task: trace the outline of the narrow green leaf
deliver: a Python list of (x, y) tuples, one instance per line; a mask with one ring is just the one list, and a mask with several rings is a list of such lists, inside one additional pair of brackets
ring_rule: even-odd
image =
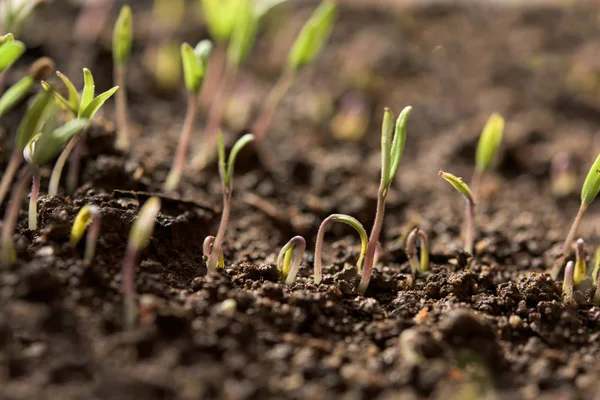
[(313, 61), (321, 50), (330, 35), (333, 28), (337, 12), (335, 1), (325, 0), (317, 8), (303, 27), (292, 47), (288, 57), (288, 66), (294, 70), (297, 70), (313, 62)]
[(113, 31), (113, 57), (114, 61), (117, 66), (122, 66), (126, 64), (129, 58), (131, 50), (133, 31), (133, 21), (131, 9), (128, 5), (124, 5), (121, 9)]
[(382, 125), (381, 138), (381, 179), (382, 187), (388, 188), (390, 184), (390, 160), (392, 144), (393, 124), (394, 115), (389, 108), (385, 108)]
[(79, 94), (77, 90), (69, 78), (67, 77), (59, 71), (57, 71), (56, 74), (63, 82), (67, 88), (68, 92), (68, 99), (67, 104), (68, 108), (75, 114), (79, 113), (78, 112), (80, 102), (80, 98)]
[(201, 61), (205, 70), (207, 65), (209, 57), (213, 47), (212, 42), (206, 39), (197, 43), (194, 49), (194, 53), (197, 59)]
[(94, 80), (92, 74), (90, 70), (86, 68), (83, 69), (84, 79), (84, 85), (79, 106), (78, 113), (78, 117), (82, 117), (82, 113), (87, 107), (93, 99), (95, 94), (95, 87)]
[(21, 152), (23, 149), (31, 139), (35, 135), (40, 131), (46, 119), (50, 114), (50, 108), (53, 107), (53, 97), (52, 93), (45, 91), (41, 91), (35, 98), (31, 107), (27, 110), (20, 123), (17, 131), (16, 144), (17, 147)]
[(252, 142), (255, 138), (253, 134), (245, 134), (235, 143), (230, 152), (227, 165), (226, 182), (226, 186), (230, 188), (233, 177), (234, 168), (236, 159), (238, 154), (244, 146), (245, 147), (248, 143)]
[(116, 86), (99, 95), (91, 101), (85, 109), (81, 114), (80, 118), (92, 119), (95, 114), (110, 97), (120, 88)]
[(470, 202), (473, 203), (473, 198), (470, 189), (467, 184), (463, 182), (461, 178), (445, 172), (441, 170), (437, 174), (448, 182), (462, 195)]
[(240, 3), (240, 0), (202, 0), (203, 12), (207, 26), (213, 39), (221, 44), (227, 41), (231, 35), (236, 21), (236, 11)]
[(410, 115), (412, 110), (412, 106), (407, 106), (401, 112), (396, 122), (395, 132), (391, 150), (391, 164), (389, 178), (391, 184), (399, 167), (406, 141), (406, 127), (408, 118)]
[(77, 110), (72, 110), (70, 107), (69, 101), (62, 96), (55, 88), (46, 82), (41, 80), (41, 84), (45, 91), (46, 91), (52, 94), (57, 101), (58, 105), (63, 109), (71, 112), (75, 115), (77, 115)]
[(24, 53), (26, 48), (24, 43), (15, 40), (6, 42), (0, 46), (0, 73), (7, 69), (9, 67)]
[(237, 10), (237, 16), (235, 21), (235, 25), (233, 30), (228, 48), (227, 57), (229, 63), (238, 67), (241, 66), (249, 54), (254, 44), (258, 28), (258, 21), (254, 12), (252, 4), (250, 0), (240, 0), (241, 2)]
[(35, 165), (41, 166), (56, 157), (68, 141), (83, 130), (88, 123), (88, 119), (76, 119), (56, 129), (49, 134), (44, 134), (40, 136), (35, 145), (33, 153), (31, 157), (32, 161)]
[(494, 113), (488, 119), (481, 133), (476, 152), (476, 166), (479, 170), (484, 171), (490, 168), (502, 140), (503, 132), (505, 123), (504, 119), (501, 115)]
[(589, 171), (587, 176), (582, 187), (581, 195), (581, 199), (582, 203), (587, 207), (591, 204), (598, 194), (600, 190), (600, 154), (599, 154)]
[(8, 89), (0, 98), (0, 118), (7, 112), (9, 111), (23, 99), (28, 93), (31, 87), (35, 81), (31, 76), (25, 76)]
[(183, 43), (181, 46), (181, 54), (184, 74), (184, 78), (187, 90), (196, 95), (200, 90), (204, 75), (204, 67), (200, 59), (195, 56), (194, 49), (187, 43)]
[(256, 18), (260, 19), (269, 11), (280, 4), (287, 2), (289, 0), (255, 0), (254, 7)]

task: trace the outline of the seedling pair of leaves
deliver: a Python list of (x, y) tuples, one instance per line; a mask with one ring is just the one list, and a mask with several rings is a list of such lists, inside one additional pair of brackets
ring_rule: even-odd
[(25, 44), (23, 42), (14, 40), (14, 36), (10, 33), (6, 34), (7, 35), (0, 36), (0, 73), (4, 72), (8, 68), (21, 57), (21, 55), (25, 52), (26, 48)]

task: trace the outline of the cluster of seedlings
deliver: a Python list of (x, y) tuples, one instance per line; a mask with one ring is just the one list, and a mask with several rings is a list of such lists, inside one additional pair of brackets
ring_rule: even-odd
[[(254, 2), (247, 0), (204, 0), (204, 12), (209, 29), (216, 45), (205, 39), (193, 47), (186, 43), (181, 44), (181, 56), (188, 100), (188, 106), (175, 157), (163, 188), (166, 193), (176, 190), (182, 178), (195, 120), (202, 97), (214, 94), (208, 114), (202, 156), (206, 162), (216, 152), (223, 196), (221, 220), (216, 235), (206, 237), (203, 243), (203, 253), (209, 274), (226, 266), (222, 249), (230, 216), (233, 188), (233, 175), (237, 155), (251, 141), (258, 145), (265, 136), (278, 104), (292, 85), (298, 73), (315, 59), (332, 31), (337, 7), (332, 0), (324, 0), (305, 24), (290, 50), (287, 67), (267, 97), (263, 109), (253, 126), (253, 133), (244, 135), (233, 146), (227, 158), (221, 127), (223, 109), (240, 68), (251, 50), (263, 16), (271, 8), (284, 1)], [(46, 80), (55, 66), (46, 58), (35, 61), (28, 74), (7, 90), (0, 98), (0, 117), (24, 99), (36, 81), (41, 81), (41, 87), (23, 116), (17, 131), (14, 148), (0, 185), (0, 206), (12, 186), (11, 198), (4, 216), (1, 235), (0, 266), (7, 267), (16, 262), (13, 236), (28, 181), (32, 180), (29, 207), (29, 230), (37, 230), (37, 202), (40, 190), (40, 167), (56, 159), (48, 189), (48, 195), (58, 196), (62, 172), (67, 160), (71, 160), (65, 191), (70, 194), (77, 186), (79, 159), (87, 128), (100, 108), (115, 94), (118, 132), (115, 145), (126, 152), (130, 145), (125, 85), (127, 67), (132, 45), (133, 16), (130, 8), (124, 5), (116, 23), (113, 36), (114, 81), (118, 85), (96, 97), (92, 72), (83, 68), (84, 83), (81, 93), (63, 73), (55, 72), (66, 88), (67, 97)], [(383, 225), (386, 199), (399, 167), (407, 137), (407, 124), (412, 108), (408, 105), (395, 120), (391, 110), (384, 109), (381, 136), (381, 175), (374, 220), (370, 236), (358, 220), (348, 215), (334, 213), (323, 220), (318, 231), (314, 256), (314, 284), (320, 284), (323, 278), (322, 257), (325, 232), (331, 222), (340, 222), (352, 227), (360, 235), (361, 247), (356, 267), (361, 278), (356, 291), (364, 296), (382, 248), (379, 240)], [(465, 198), (464, 251), (472, 256), (476, 233), (475, 206), (481, 181), (492, 166), (502, 140), (505, 119), (494, 113), (484, 126), (476, 152), (476, 165), (470, 187), (458, 177), (440, 170), (438, 174)], [(122, 288), (126, 327), (134, 326), (136, 320), (135, 271), (137, 261), (152, 235), (161, 204), (158, 197), (152, 197), (143, 204), (131, 229), (122, 268)], [(597, 253), (595, 269), (588, 278), (583, 239), (578, 239), (576, 261), (566, 263), (563, 288), (565, 302), (573, 301), (574, 288), (592, 284), (597, 287), (592, 301), (600, 307), (600, 247)], [(77, 246), (87, 230), (84, 261), (92, 263), (100, 232), (102, 215), (98, 205), (90, 204), (81, 208), (72, 226), (70, 245)], [(600, 155), (590, 170), (581, 191), (581, 207), (564, 244), (562, 255), (551, 270), (554, 279), (559, 275), (569, 255), (577, 229), (585, 211), (600, 191)], [(296, 235), (279, 252), (276, 264), (284, 284), (292, 284), (297, 276), (306, 248), (306, 240)], [(413, 275), (429, 273), (429, 241), (427, 233), (417, 227), (409, 233), (406, 242), (406, 252)], [(25, 51), (25, 45), (8, 34), (0, 38), (0, 74), (4, 73)], [(216, 92), (202, 91), (208, 71), (216, 82), (209, 82)], [(22, 157), (27, 162), (21, 169)]]

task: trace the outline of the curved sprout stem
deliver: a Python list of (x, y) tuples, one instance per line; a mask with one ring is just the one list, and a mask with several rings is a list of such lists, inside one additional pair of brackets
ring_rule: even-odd
[(12, 153), (6, 169), (3, 174), (2, 179), (0, 183), (0, 206), (2, 205), (5, 198), (10, 188), (10, 186), (19, 167), (22, 159), (22, 151), (14, 149)]
[(300, 264), (301, 264), (306, 247), (306, 240), (301, 236), (295, 236), (282, 247), (277, 259), (277, 268), (281, 273), (281, 280), (289, 285), (294, 281), (299, 269)]
[[(414, 228), (409, 234), (406, 243), (406, 251), (411, 267), (411, 271), (414, 276), (418, 272), (416, 271), (427, 272), (429, 268), (429, 248), (428, 235), (423, 231), (418, 228)], [(416, 246), (416, 240), (419, 239), (421, 243), (420, 264), (417, 257)]]
[(365, 258), (365, 263), (360, 283), (358, 289), (359, 294), (364, 295), (369, 284), (375, 260), (374, 259), (378, 241), (383, 223), (385, 208), (385, 201), (387, 194), (387, 188), (380, 188), (378, 196), (376, 215), (374, 223), (368, 243)]
[[(215, 236), (210, 235), (205, 238), (205, 239), (203, 243), (203, 256), (205, 260), (205, 262), (207, 262), (210, 256), (211, 250), (213, 246), (215, 240)], [(223, 252), (221, 249), (219, 256), (218, 262), (217, 264), (217, 268), (224, 268), (224, 257)]]
[(556, 280), (561, 272), (563, 265), (565, 261), (568, 256), (573, 241), (582, 219), (584, 214), (588, 207), (582, 202), (579, 209), (577, 214), (571, 226), (562, 248), (562, 253), (561, 257), (557, 260), (553, 267), (551, 271), (551, 276)]
[(576, 251), (576, 258), (573, 276), (574, 285), (577, 286), (585, 279), (587, 268), (587, 264), (585, 259), (585, 255), (584, 250), (585, 244), (584, 240), (580, 238), (576, 243), (577, 244)]

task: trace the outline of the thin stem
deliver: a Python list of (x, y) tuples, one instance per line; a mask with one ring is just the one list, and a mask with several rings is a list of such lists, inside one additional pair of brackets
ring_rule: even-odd
[(564, 276), (562, 292), (563, 290), (563, 301), (568, 302), (573, 300), (574, 282), (574, 264), (571, 260), (567, 265), (565, 269)]
[(21, 171), (18, 181), (13, 187), (13, 189), (10, 202), (6, 211), (2, 226), (2, 234), (1, 238), (2, 244), (0, 252), (0, 266), (7, 267), (16, 261), (16, 257), (14, 248), (13, 237), (19, 214), (23, 198), (25, 195), (27, 185), (32, 173), (32, 169), (28, 166)]
[(219, 43), (212, 51), (209, 59), (209, 63), (206, 76), (201, 90), (200, 99), (201, 107), (208, 109), (214, 100), (220, 83), (223, 76), (223, 72), (225, 68), (226, 58), (226, 48), (223, 44)]
[(39, 168), (36, 166), (32, 166), (33, 173), (32, 178), (32, 187), (30, 195), (29, 206), (28, 222), (30, 230), (37, 230), (37, 201), (39, 197), (39, 192), (41, 180)]
[(466, 200), (465, 217), (465, 252), (472, 254), (473, 252), (473, 246), (475, 234), (475, 222), (474, 224), (475, 205), (474, 201), (468, 199)]
[[(423, 231), (415, 227), (409, 234), (406, 243), (406, 251), (411, 267), (411, 271), (413, 275), (416, 275), (417, 271), (426, 272), (429, 266), (429, 247), (427, 234)], [(421, 242), (420, 263), (417, 257), (416, 246), (416, 241), (418, 238)]]
[(132, 329), (135, 325), (137, 315), (135, 297), (135, 271), (138, 255), (138, 247), (130, 244), (127, 247), (122, 268), (122, 292), (124, 304), (124, 325), (126, 329)]
[(196, 118), (199, 99), (197, 94), (191, 94), (190, 92), (188, 99), (188, 104), (185, 118), (175, 157), (173, 162), (171, 170), (164, 185), (164, 190), (168, 192), (176, 190), (179, 185), (185, 164), (187, 154), (194, 124)]
[(374, 224), (370, 235), (365, 258), (365, 262), (362, 277), (358, 289), (359, 294), (364, 295), (369, 284), (374, 264), (374, 258), (377, 244), (382, 228), (385, 210), (385, 201), (387, 194), (387, 189), (383, 189), (380, 187), (378, 195), (376, 214)]
[(52, 172), (49, 184), (48, 194), (51, 196), (57, 196), (61, 177), (64, 166), (71, 152), (80, 139), (80, 135), (77, 135), (70, 139), (70, 140), (65, 148), (64, 148), (56, 162)]
[(261, 140), (265, 137), (277, 107), (294, 82), (295, 74), (291, 68), (286, 68), (279, 78), (277, 82), (273, 87), (269, 93), (264, 104), (264, 106), (253, 127), (252, 132), (256, 135), (257, 140)]
[(479, 200), (479, 191), (481, 184), (483, 176), (484, 171), (481, 169), (476, 167), (473, 176), (470, 187), (472, 195), (472, 196), (475, 202)]
[(128, 110), (126, 86), (125, 87), (126, 79), (126, 74), (127, 68), (124, 66), (115, 66), (114, 71), (114, 77), (115, 85), (120, 87), (115, 94), (115, 114), (117, 126), (117, 137), (115, 145), (118, 149), (127, 150), (130, 145), (130, 137), (128, 121)]
[(223, 241), (226, 231), (229, 219), (230, 214), (231, 202), (231, 193), (230, 189), (223, 187), (223, 207), (220, 224), (215, 238), (212, 247), (209, 258), (208, 265), (208, 272), (212, 272), (216, 271), (218, 263), (219, 255), (222, 250), (222, 245)]
[(569, 253), (571, 246), (580, 224), (587, 207), (586, 205), (582, 203), (568, 233), (562, 248), (562, 255), (557, 261), (554, 265), (551, 271), (551, 275), (555, 281), (558, 277), (562, 269), (562, 267)]
[(281, 250), (277, 259), (277, 267), (281, 274), (281, 279), (286, 284), (292, 284), (298, 272), (306, 247), (306, 243), (304, 238), (300, 236), (294, 236)]
[(66, 190), (67, 194), (72, 194), (76, 189), (78, 184), (79, 174), (81, 162), (85, 140), (86, 133), (84, 130), (79, 136), (80, 138), (77, 143), (73, 151), (72, 155), (70, 159), (66, 185)]
[(14, 176), (20, 165), (22, 158), (22, 152), (16, 149), (14, 149), (12, 153), (6, 170), (3, 175), (2, 179), (0, 183), (0, 206), (2, 205), (8, 191), (13, 180)]
[(95, 254), (97, 242), (99, 236), (101, 225), (101, 214), (99, 208), (96, 207), (94, 210), (90, 227), (88, 229), (86, 240), (86, 244), (84, 256), (84, 262), (88, 264), (92, 262)]

